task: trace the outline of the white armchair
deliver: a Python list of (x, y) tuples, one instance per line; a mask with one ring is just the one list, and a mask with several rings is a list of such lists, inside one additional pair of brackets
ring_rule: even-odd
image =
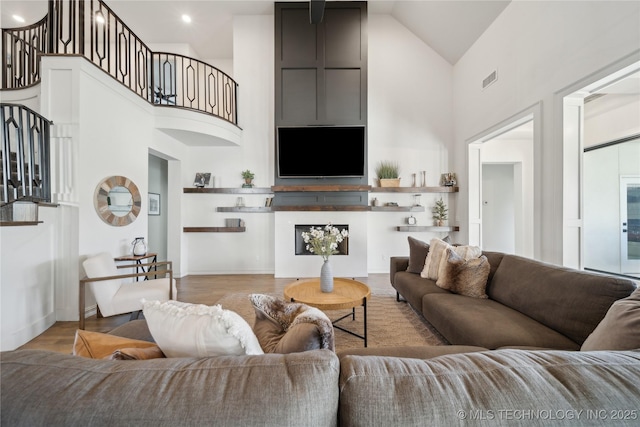
[[(95, 256), (88, 258), (82, 263), (87, 276), (79, 281), (79, 329), (85, 329), (85, 304), (86, 284), (89, 284), (95, 297), (100, 314), (105, 317), (131, 312), (139, 312), (142, 308), (142, 299), (164, 301), (177, 298), (177, 290), (175, 281), (173, 277), (171, 261), (142, 264), (129, 264), (117, 265), (110, 253), (102, 253)], [(117, 269), (137, 267), (146, 267), (146, 271), (141, 273), (120, 274)], [(145, 277), (149, 280), (124, 283), (122, 279)], [(149, 276), (166, 276), (162, 278), (153, 279)], [(156, 270), (160, 266), (166, 266), (166, 269)]]

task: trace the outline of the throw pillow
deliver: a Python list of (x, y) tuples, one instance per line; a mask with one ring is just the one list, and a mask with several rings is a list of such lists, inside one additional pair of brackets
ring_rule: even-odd
[(159, 347), (155, 343), (146, 341), (131, 339), (108, 334), (77, 329), (72, 351), (73, 355), (97, 359), (110, 358), (124, 360), (119, 357), (130, 359), (143, 359), (164, 357)]
[(487, 257), (483, 255), (478, 258), (466, 260), (461, 256), (451, 247), (446, 250), (445, 260), (440, 269), (436, 285), (442, 288), (458, 294), (476, 298), (488, 298), (486, 291), (487, 282), (490, 270), (490, 266)]
[(171, 300), (165, 302), (155, 301), (143, 301), (143, 312), (148, 324), (151, 334), (158, 345), (167, 357), (201, 357), (223, 355), (263, 354), (260, 344), (248, 323), (235, 312), (223, 309), (220, 305), (208, 306), (200, 304), (192, 304)]
[(272, 296), (259, 294), (251, 294), (249, 298), (254, 308), (256, 317), (253, 329), (265, 353), (289, 353), (305, 351), (315, 349), (325, 349), (334, 350), (334, 330), (330, 319), (319, 309), (300, 303), (287, 302), (281, 299)]
[(408, 238), (409, 246), (409, 263), (406, 271), (411, 273), (420, 274), (424, 268), (429, 250), (429, 244), (427, 243), (409, 236)]
[(468, 260), (480, 257), (482, 255), (482, 251), (480, 247), (464, 245), (453, 246), (437, 238), (433, 238), (430, 242), (429, 252), (427, 256), (424, 268), (420, 274), (422, 278), (426, 278), (437, 281), (440, 268), (446, 260), (446, 251), (449, 247), (456, 252), (459, 256), (465, 260)]
[(607, 312), (604, 318), (582, 344), (581, 351), (610, 350), (627, 350), (640, 349), (640, 288), (638, 288), (628, 297), (614, 302)]
[(444, 256), (446, 249), (451, 246), (440, 239), (434, 238), (430, 241), (430, 248), (426, 259), (424, 268), (420, 274), (422, 278), (427, 278), (433, 280), (437, 280), (440, 263)]

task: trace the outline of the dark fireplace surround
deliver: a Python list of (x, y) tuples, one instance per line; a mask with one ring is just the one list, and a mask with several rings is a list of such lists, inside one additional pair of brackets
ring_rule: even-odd
[[(302, 237), (302, 233), (310, 231), (311, 227), (319, 228), (324, 228), (327, 224), (297, 224), (294, 226), (295, 236), (295, 255), (316, 255), (306, 249), (306, 244)], [(349, 242), (348, 237), (338, 244), (338, 253), (334, 255), (349, 255)], [(340, 231), (345, 230), (349, 231), (349, 225), (345, 224), (331, 224), (340, 230)]]

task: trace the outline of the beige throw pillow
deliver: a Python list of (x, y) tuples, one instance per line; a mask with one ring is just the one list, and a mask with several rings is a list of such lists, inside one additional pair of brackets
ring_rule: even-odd
[(486, 291), (486, 287), (490, 269), (490, 265), (486, 256), (483, 255), (478, 258), (466, 260), (450, 247), (445, 252), (445, 258), (440, 269), (436, 285), (442, 288), (458, 294), (476, 298), (488, 298)]
[(466, 260), (477, 258), (482, 254), (482, 250), (476, 246), (452, 246), (442, 240), (434, 237), (430, 242), (430, 246), (429, 250), (423, 271), (421, 273), (421, 277), (430, 279), (434, 281), (438, 279), (440, 267), (446, 262), (446, 250), (450, 248), (463, 259)]

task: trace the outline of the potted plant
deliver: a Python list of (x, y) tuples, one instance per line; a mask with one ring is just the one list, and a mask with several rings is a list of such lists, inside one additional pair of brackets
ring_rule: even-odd
[(252, 180), (254, 179), (255, 175), (251, 171), (247, 169), (247, 170), (241, 172), (242, 178), (243, 178), (245, 182), (242, 187), (245, 188), (249, 188), (253, 187)]
[(435, 207), (433, 209), (433, 218), (436, 222), (436, 226), (441, 226), (445, 225), (445, 220), (447, 220), (447, 214), (448, 210), (445, 203), (443, 201), (441, 197), (436, 203)]
[(381, 187), (399, 187), (400, 183), (399, 170), (399, 166), (397, 162), (389, 161), (382, 161), (378, 163), (375, 169), (376, 175), (379, 181)]

